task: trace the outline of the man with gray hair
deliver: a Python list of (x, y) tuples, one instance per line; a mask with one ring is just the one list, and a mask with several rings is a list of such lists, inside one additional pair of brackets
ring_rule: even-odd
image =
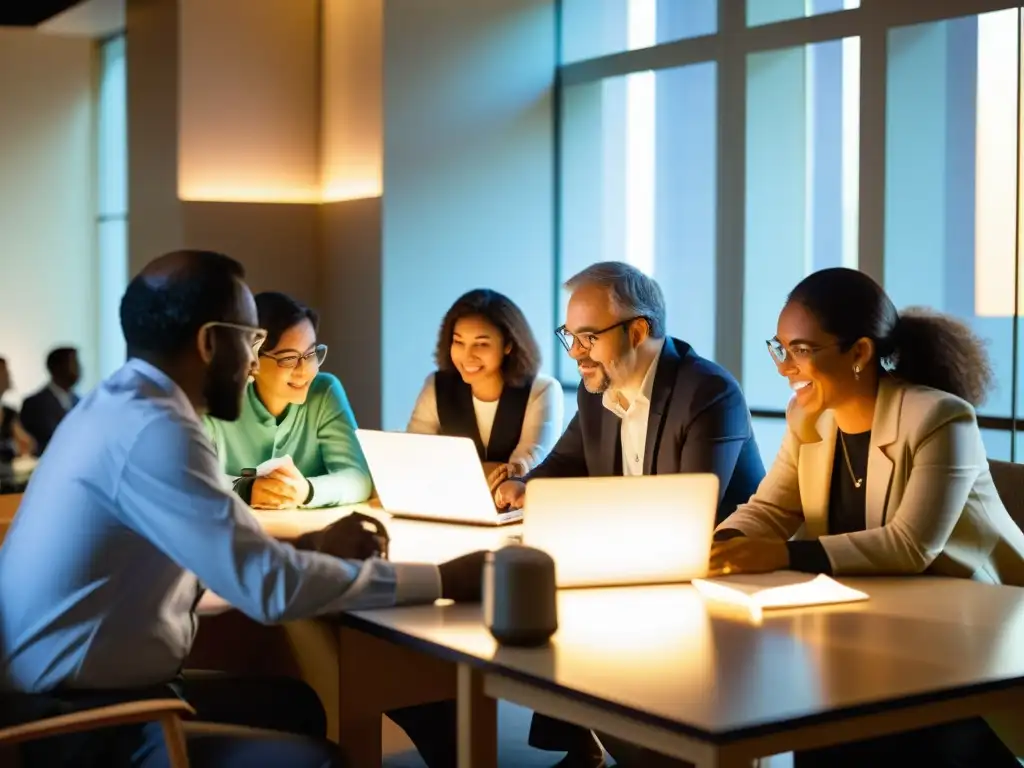
[[(565, 324), (555, 331), (569, 355), (576, 361), (582, 380), (578, 393), (578, 411), (548, 457), (524, 478), (506, 481), (497, 489), (495, 500), (499, 507), (522, 507), (526, 484), (532, 478), (695, 473), (715, 473), (720, 480), (719, 522), (752, 496), (765, 473), (752, 430), (750, 412), (738, 383), (724, 368), (698, 355), (686, 342), (666, 336), (666, 311), (663, 293), (657, 282), (633, 266), (620, 262), (603, 262), (589, 266), (566, 282), (570, 295)], [(568, 752), (561, 768), (603, 765), (602, 749), (588, 730), (537, 715), (530, 732), (530, 745), (543, 749)]]

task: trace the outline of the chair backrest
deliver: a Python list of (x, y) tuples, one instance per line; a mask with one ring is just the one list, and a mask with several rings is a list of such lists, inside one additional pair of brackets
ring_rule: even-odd
[(22, 499), (22, 494), (0, 494), (0, 543), (2, 543), (7, 531), (11, 524), (17, 511)]
[(1013, 463), (996, 460), (989, 460), (990, 469), (996, 489), (1004, 505), (1013, 519), (1020, 528), (1024, 531), (1024, 464)]

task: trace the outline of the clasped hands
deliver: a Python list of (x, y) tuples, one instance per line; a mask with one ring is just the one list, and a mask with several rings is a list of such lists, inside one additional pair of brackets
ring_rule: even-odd
[[(387, 558), (390, 539), (384, 524), (375, 518), (358, 512), (353, 512), (322, 529), (304, 534), (293, 542), (296, 549), (318, 552), (342, 559), (364, 560), (374, 557)], [(458, 602), (476, 602), (480, 600), (482, 589), (482, 573), (487, 551), (481, 550), (452, 559), (438, 566), (441, 584), (441, 597)]]
[(292, 509), (302, 505), (309, 498), (310, 490), (309, 480), (303, 476), (290, 457), (283, 457), (282, 461), (267, 475), (257, 477), (253, 480), (249, 505), (259, 509)]

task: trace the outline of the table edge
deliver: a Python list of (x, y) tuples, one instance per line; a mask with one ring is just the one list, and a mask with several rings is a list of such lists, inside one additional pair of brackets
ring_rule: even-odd
[(760, 722), (719, 731), (709, 730), (631, 707), (612, 700), (605, 699), (464, 652), (375, 622), (354, 612), (343, 612), (339, 617), (342, 626), (364, 632), (377, 638), (457, 664), (466, 664), (484, 672), (501, 676), (590, 705), (607, 709), (623, 717), (717, 745), (725, 745), (749, 739), (775, 735), (805, 727), (831, 724), (863, 716), (874, 715), (948, 701), (972, 695), (995, 693), (1023, 686), (1024, 676), (983, 682), (952, 688), (943, 688), (879, 702), (868, 702), (778, 721)]

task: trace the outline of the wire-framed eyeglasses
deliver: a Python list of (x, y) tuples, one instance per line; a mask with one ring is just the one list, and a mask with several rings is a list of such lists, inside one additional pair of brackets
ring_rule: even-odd
[(314, 348), (302, 355), (292, 353), (284, 354), (279, 356), (265, 352), (260, 354), (261, 356), (275, 361), (278, 367), (290, 369), (295, 368), (304, 363), (314, 364), (318, 367), (322, 365), (326, 357), (328, 349), (327, 344), (318, 344)]
[(555, 333), (565, 350), (570, 353), (574, 345), (578, 344), (585, 351), (590, 351), (601, 335), (618, 328), (626, 326), (636, 320), (641, 319), (648, 319), (641, 315), (638, 315), (618, 322), (600, 330), (582, 332), (575, 334), (571, 332), (563, 325), (556, 329)]
[(252, 349), (253, 353), (258, 355), (261, 348), (267, 338), (268, 332), (264, 329), (258, 327), (224, 321), (211, 321), (202, 325), (200, 329), (200, 334), (211, 328), (225, 328), (237, 331), (249, 335), (248, 342)]

